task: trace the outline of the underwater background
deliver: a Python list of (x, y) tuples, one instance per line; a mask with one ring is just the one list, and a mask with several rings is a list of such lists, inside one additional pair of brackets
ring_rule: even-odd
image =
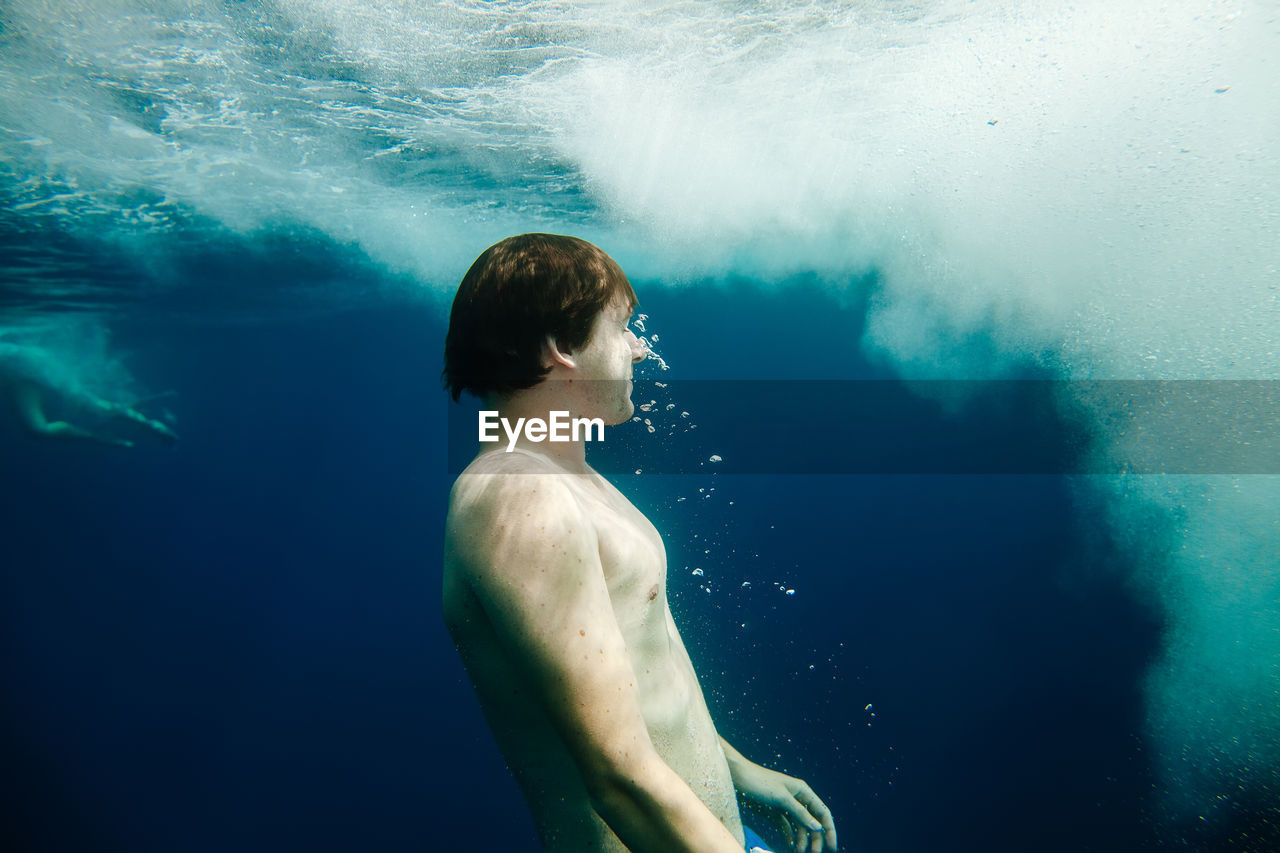
[[(2, 845), (11, 850), (180, 851), (537, 848), (531, 820), (494, 746), (439, 616), (441, 536), (459, 413), (438, 384), (449, 299), (467, 265), (492, 241), (527, 230), (579, 234), (617, 257), (638, 290), (647, 333), (670, 370), (645, 361), (635, 399), (657, 404), (606, 437), (638, 471), (613, 478), (665, 535), (672, 606), (721, 732), (748, 757), (806, 779), (831, 807), (846, 851), (1274, 850), (1280, 846), (1280, 489), (1273, 458), (1246, 455), (1227, 468), (1125, 468), (1137, 444), (1167, 429), (1197, 440), (1236, 408), (1259, 409), (1258, 441), (1277, 434), (1273, 390), (1252, 400), (1207, 392), (1171, 426), (1089, 383), (1277, 380), (1280, 8), (1269, 2), (564, 3), (544, 2), (12, 2), (0, 7), (0, 345), (38, 349), (56, 374), (117, 401), (159, 392), (182, 441), (124, 449), (32, 442), (0, 418)], [(812, 446), (858, 441), (858, 424), (814, 412), (812, 434), (764, 443), (756, 430), (788, 400), (874, 381), (922, 398), (902, 432), (973, 436), (1008, 452), (1086, 432), (1088, 461), (1049, 469), (813, 471)], [(984, 392), (1007, 380), (1052, 382), (1057, 416)]]

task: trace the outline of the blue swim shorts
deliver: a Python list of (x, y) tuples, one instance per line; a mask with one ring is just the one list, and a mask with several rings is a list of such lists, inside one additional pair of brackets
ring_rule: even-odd
[(756, 833), (744, 824), (743, 828), (746, 842), (744, 847), (748, 852), (754, 847), (758, 847), (767, 851), (770, 849), (766, 842)]

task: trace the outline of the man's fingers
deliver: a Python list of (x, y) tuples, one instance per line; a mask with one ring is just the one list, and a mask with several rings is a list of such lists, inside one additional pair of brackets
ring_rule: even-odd
[[(797, 796), (793, 795), (788, 801), (782, 804), (787, 814), (798, 828), (803, 828), (809, 831), (821, 833), (826, 829), (813, 809), (806, 806)], [(817, 805), (822, 806), (819, 800)]]
[(775, 825), (778, 829), (787, 846), (795, 850), (798, 842), (798, 827), (782, 813), (775, 813), (774, 819)]
[[(838, 846), (835, 826), (831, 812), (817, 795), (807, 784), (802, 782), (795, 795), (797, 801), (801, 803), (810, 814), (820, 822), (824, 832), (826, 848), (831, 851), (837, 850)], [(815, 847), (813, 853), (817, 853), (821, 848)]]
[(825, 850), (834, 853), (839, 848), (833, 818), (829, 809), (807, 784), (795, 779), (799, 784), (785, 796), (779, 797), (774, 803), (779, 810), (777, 822), (789, 846), (798, 853), (821, 853)]
[(820, 831), (811, 831), (803, 827), (797, 827), (794, 849), (800, 853), (821, 853), (823, 843), (824, 833)]

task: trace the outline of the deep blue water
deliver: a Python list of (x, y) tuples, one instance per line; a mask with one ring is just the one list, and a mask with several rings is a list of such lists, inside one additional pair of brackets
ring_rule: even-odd
[[(398, 849), (484, 843), (507, 849), (533, 849), (532, 825), (491, 741), (439, 618), (441, 528), (449, 479), (444, 464), (446, 395), (437, 386), (445, 313), (440, 304), (391, 301), (374, 307), (224, 324), (136, 314), (117, 328), (117, 344), (138, 354), (151, 387), (174, 388), (182, 440), (173, 452), (146, 446), (129, 452), (30, 443), (5, 424), (4, 725), (9, 836), (20, 850)], [(673, 605), (723, 733), (748, 756), (806, 778), (834, 809), (847, 850), (1155, 850), (1158, 834), (1144, 798), (1153, 784), (1141, 737), (1140, 677), (1157, 645), (1161, 618), (1125, 589), (1126, 569), (1086, 510), (1072, 506), (1060, 476), (713, 476), (620, 477), (619, 484), (655, 521), (667, 542)], [(636, 283), (674, 374), (727, 378), (863, 378), (880, 374), (857, 355), (858, 297), (839, 301), (801, 282), (773, 294), (749, 286), (672, 291)], [(680, 447), (650, 442), (651, 453), (679, 453)]]

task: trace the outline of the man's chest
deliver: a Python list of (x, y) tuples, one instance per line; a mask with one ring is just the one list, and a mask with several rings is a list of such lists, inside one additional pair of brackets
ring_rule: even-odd
[(597, 516), (597, 536), (601, 566), (618, 624), (629, 641), (641, 639), (636, 633), (652, 631), (662, 625), (666, 607), (666, 558), (664, 545), (658, 531), (646, 517), (619, 495), (617, 500), (608, 502)]

